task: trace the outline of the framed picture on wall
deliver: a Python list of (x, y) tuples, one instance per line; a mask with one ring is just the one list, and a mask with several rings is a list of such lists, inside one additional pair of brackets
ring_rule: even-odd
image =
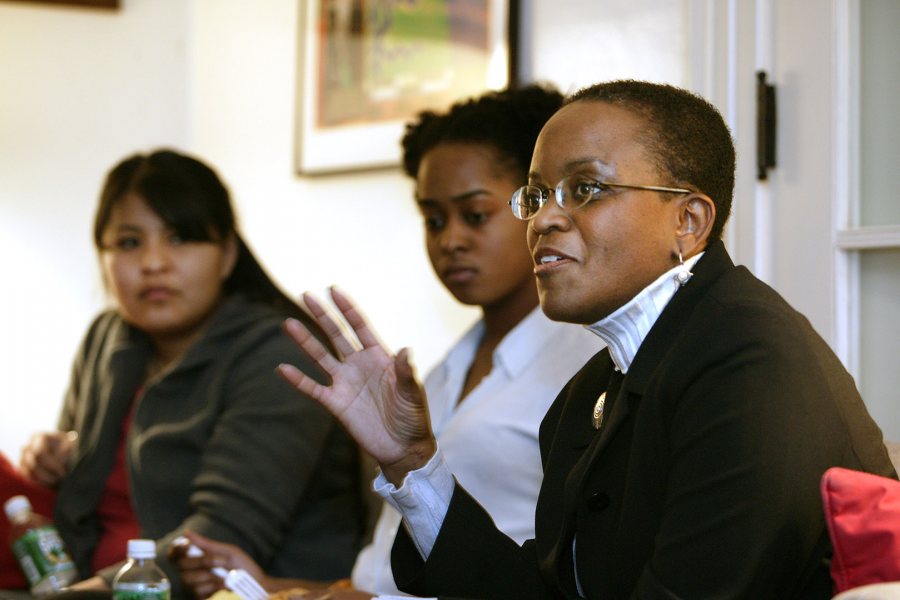
[(117, 9), (120, 5), (120, 0), (17, 0), (15, 1), (38, 3), (54, 5), (63, 5), (102, 8), (110, 8)]
[(518, 0), (302, 0), (299, 39), (296, 166), (300, 174), (319, 174), (398, 166), (401, 160), (400, 140), (405, 123), (423, 109), (443, 110), (456, 100), (506, 86), (515, 80), (516, 27)]

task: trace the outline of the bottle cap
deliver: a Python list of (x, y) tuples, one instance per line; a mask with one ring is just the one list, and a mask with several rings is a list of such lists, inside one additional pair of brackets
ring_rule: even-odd
[(156, 554), (156, 545), (154, 540), (144, 539), (132, 539), (128, 541), (127, 548), (127, 553), (129, 558), (144, 559), (151, 558), (155, 558)]
[(12, 519), (16, 515), (24, 511), (31, 511), (32, 509), (31, 503), (27, 497), (22, 495), (18, 495), (10, 498), (5, 503), (4, 508), (8, 519)]

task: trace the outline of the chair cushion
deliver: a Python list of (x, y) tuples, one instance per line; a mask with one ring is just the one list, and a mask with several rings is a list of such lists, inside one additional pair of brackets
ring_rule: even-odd
[(900, 481), (863, 472), (837, 467), (833, 467), (826, 471), (821, 480), (821, 489), (825, 518), (833, 547), (831, 574), (837, 593), (859, 586), (881, 582), (900, 581)]

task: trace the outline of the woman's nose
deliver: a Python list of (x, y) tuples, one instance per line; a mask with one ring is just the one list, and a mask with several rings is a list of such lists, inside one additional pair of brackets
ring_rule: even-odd
[(440, 234), (439, 243), (441, 249), (447, 252), (453, 252), (466, 247), (466, 227), (455, 218), (449, 218)]
[(530, 226), (536, 233), (544, 233), (552, 229), (567, 229), (571, 221), (569, 213), (556, 202), (555, 191), (551, 190), (550, 197), (538, 210), (534, 217), (528, 221)]
[(171, 258), (168, 246), (161, 240), (150, 240), (145, 243), (141, 258), (141, 266), (146, 271), (157, 271), (164, 270), (170, 266), (171, 262)]

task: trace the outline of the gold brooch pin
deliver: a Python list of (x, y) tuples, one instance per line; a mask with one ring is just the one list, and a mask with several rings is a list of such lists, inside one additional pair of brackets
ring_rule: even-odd
[(599, 430), (602, 423), (606, 396), (606, 392), (604, 391), (597, 400), (594, 407), (592, 415), (592, 423), (595, 430)]

